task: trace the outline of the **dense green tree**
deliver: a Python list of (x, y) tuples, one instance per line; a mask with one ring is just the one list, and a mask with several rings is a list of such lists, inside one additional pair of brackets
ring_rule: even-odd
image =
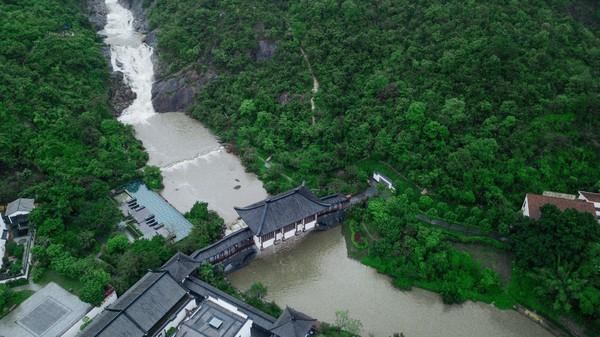
[[(159, 55), (172, 72), (192, 68), (203, 73), (208, 68), (219, 76), (201, 91), (192, 115), (215, 130), (225, 140), (235, 142), (248, 168), (262, 175), (268, 192), (278, 192), (303, 181), (326, 190), (356, 191), (361, 182), (351, 175), (341, 179), (355, 162), (371, 155), (385, 160), (411, 180), (434, 194), (437, 199), (483, 210), (477, 217), (467, 212), (454, 212), (456, 220), (506, 232), (515, 219), (513, 210), (519, 209), (524, 193), (548, 190), (573, 191), (592, 188), (600, 179), (598, 170), (597, 135), (598, 119), (591, 117), (600, 105), (599, 68), (599, 29), (572, 13), (570, 1), (557, 0), (520, 2), (362, 1), (277, 1), (261, 0), (216, 2), (208, 0), (179, 0), (175, 2), (151, 1), (150, 24), (157, 29)], [(262, 163), (269, 156), (286, 174), (271, 174)], [(266, 42), (277, 47), (271, 59), (259, 57)], [(313, 93), (313, 75), (319, 83), (318, 93)]]
[(543, 299), (548, 299), (554, 309), (562, 312), (577, 311), (589, 317), (598, 318), (600, 312), (593, 308), (593, 304), (598, 302), (600, 291), (600, 278), (598, 274), (598, 263), (600, 259), (600, 229), (596, 220), (591, 214), (577, 212), (573, 208), (562, 212), (553, 205), (544, 205), (539, 219), (535, 220), (524, 218), (512, 228), (511, 242), (517, 266), (526, 271), (530, 271), (530, 276), (538, 282), (537, 292)]
[(162, 175), (159, 167), (153, 166), (146, 166), (143, 170), (143, 180), (146, 185), (150, 188), (154, 190), (158, 191), (162, 190), (164, 186), (162, 180)]
[(67, 277), (83, 280), (84, 290), (81, 295), (84, 300), (97, 303), (109, 279), (101, 266), (88, 256), (95, 255), (99, 237), (114, 229), (120, 218), (118, 210), (107, 197), (110, 189), (136, 177), (147, 159), (140, 143), (133, 136), (132, 128), (121, 125), (111, 114), (108, 105), (109, 67), (103, 55), (101, 42), (82, 13), (79, 1), (22, 0), (0, 2), (0, 119), (2, 123), (0, 134), (0, 202), (4, 204), (19, 196), (34, 197), (38, 206), (30, 216), (37, 229), (35, 250), (40, 270), (48, 267)]
[(176, 244), (176, 248), (186, 253), (190, 253), (194, 251), (202, 248), (220, 239), (224, 236), (225, 226), (224, 221), (216, 212), (209, 210), (206, 202), (196, 202), (192, 207), (190, 211), (185, 214), (185, 216), (193, 225), (191, 232), (188, 236)]

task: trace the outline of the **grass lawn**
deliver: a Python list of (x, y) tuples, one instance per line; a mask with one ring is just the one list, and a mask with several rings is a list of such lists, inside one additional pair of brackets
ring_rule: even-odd
[(78, 296), (80, 291), (83, 285), (76, 279), (66, 277), (54, 271), (50, 270), (46, 270), (46, 271), (37, 283), (43, 285), (45, 285), (51, 282), (55, 282), (56, 283), (66, 290)]
[(7, 304), (2, 312), (0, 312), (0, 318), (4, 317), (7, 314), (15, 307), (22, 303), (34, 293), (34, 291), (30, 290), (21, 290), (23, 291), (14, 292), (9, 300)]

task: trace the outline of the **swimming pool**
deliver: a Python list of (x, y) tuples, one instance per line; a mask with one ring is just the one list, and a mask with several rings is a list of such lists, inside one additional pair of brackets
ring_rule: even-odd
[(138, 181), (127, 184), (124, 189), (134, 198), (136, 198), (139, 205), (144, 206), (147, 210), (154, 215), (158, 223), (164, 224), (167, 229), (176, 236), (175, 241), (179, 241), (188, 235), (191, 230), (193, 225), (178, 211), (157, 193), (147, 188), (147, 186), (141, 182)]

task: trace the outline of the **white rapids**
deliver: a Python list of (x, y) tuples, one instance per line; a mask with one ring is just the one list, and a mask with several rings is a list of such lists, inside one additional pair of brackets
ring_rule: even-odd
[(144, 121), (156, 114), (153, 107), (151, 97), (152, 85), (154, 81), (154, 72), (152, 60), (153, 48), (143, 42), (143, 35), (137, 32), (134, 27), (134, 18), (132, 12), (120, 5), (117, 0), (105, 0), (108, 8), (107, 23), (101, 34), (106, 36), (105, 42), (110, 46), (111, 54), (111, 64), (114, 70), (123, 72), (126, 82), (137, 96), (133, 103), (124, 111), (119, 119), (124, 123), (131, 124)]

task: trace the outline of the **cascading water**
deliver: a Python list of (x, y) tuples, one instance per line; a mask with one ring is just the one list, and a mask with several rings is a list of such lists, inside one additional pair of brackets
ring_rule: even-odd
[(138, 139), (142, 141), (149, 156), (149, 164), (160, 167), (162, 172), (164, 188), (160, 194), (181, 212), (187, 212), (196, 201), (207, 202), (210, 209), (217, 211), (225, 220), (231, 231), (236, 229), (237, 214), (232, 207), (247, 205), (267, 197), (262, 185), (255, 175), (247, 173), (237, 157), (227, 152), (210, 131), (197, 121), (180, 112), (156, 113), (153, 107), (151, 98), (154, 75), (152, 59), (153, 53), (152, 47), (144, 43), (144, 36), (136, 31), (132, 12), (120, 4), (118, 0), (105, 0), (108, 9), (107, 24), (101, 33), (105, 38), (105, 43), (110, 46), (112, 67), (116, 71), (121, 71), (127, 84), (137, 96), (131, 105), (124, 110), (119, 120), (134, 127)]
[(106, 36), (105, 42), (110, 46), (111, 54), (111, 63), (114, 70), (123, 72), (126, 83), (137, 96), (131, 105), (124, 111), (119, 119), (124, 123), (132, 124), (145, 121), (150, 117), (156, 114), (152, 105), (151, 92), (154, 79), (154, 73), (152, 60), (153, 48), (143, 42), (143, 35), (136, 31), (133, 24), (134, 20), (132, 12), (125, 8), (115, 0), (106, 0), (108, 11), (106, 28), (100, 33)]

